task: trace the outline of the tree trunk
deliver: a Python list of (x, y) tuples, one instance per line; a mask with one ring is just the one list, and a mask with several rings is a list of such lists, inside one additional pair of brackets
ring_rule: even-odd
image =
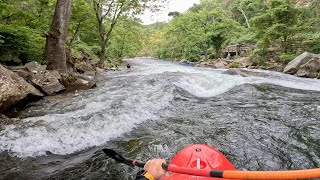
[(205, 61), (209, 60), (208, 59), (208, 49), (206, 47), (205, 52)]
[(82, 21), (83, 20), (79, 21), (75, 32), (74, 33), (71, 39), (70, 40), (69, 45), (71, 45), (76, 38), (78, 42), (79, 40), (80, 42), (79, 31), (80, 33), (80, 28)]
[(61, 73), (63, 74), (67, 73), (66, 56), (66, 51), (65, 46), (68, 30), (68, 25), (70, 17), (71, 7), (71, 1), (73, 0), (57, 0), (56, 8), (50, 29), (46, 36), (45, 61), (46, 59), (47, 64), (47, 68), (50, 70), (57, 70)]
[(288, 39), (286, 35), (284, 37), (283, 47), (284, 49), (284, 53), (288, 53)]
[(100, 59), (97, 65), (99, 66), (97, 67), (104, 68), (104, 64), (106, 60), (106, 54), (105, 56), (106, 52), (106, 44), (104, 43), (104, 39), (102, 43), (101, 41), (100, 48), (101, 48), (100, 51)]
[(246, 21), (247, 27), (250, 28), (251, 27), (249, 21), (249, 20), (243, 9), (240, 7), (239, 8), (239, 9), (243, 15)]

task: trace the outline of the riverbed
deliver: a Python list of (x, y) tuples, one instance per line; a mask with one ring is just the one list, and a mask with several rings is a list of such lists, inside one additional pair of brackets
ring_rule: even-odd
[(111, 180), (132, 179), (137, 170), (117, 163), (107, 158), (101, 150), (105, 147), (112, 148), (129, 157), (145, 160), (155, 157), (162, 157), (169, 161), (179, 150), (188, 145), (198, 143), (211, 145), (220, 151), (240, 170), (286, 170), (316, 168), (320, 168), (320, 80), (301, 78), (276, 72), (259, 70), (248, 70), (253, 72), (250, 77), (235, 76), (223, 74), (224, 70), (184, 66), (172, 62), (138, 58), (127, 61), (134, 65), (134, 69), (117, 72), (109, 72), (99, 80), (97, 88), (66, 95), (43, 99), (20, 113), (17, 123), (7, 126), (0, 133), (0, 179), (107, 179)]

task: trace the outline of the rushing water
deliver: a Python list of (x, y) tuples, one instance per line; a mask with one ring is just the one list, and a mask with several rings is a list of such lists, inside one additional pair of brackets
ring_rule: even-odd
[(216, 70), (183, 66), (168, 62), (143, 59), (128, 60), (136, 65), (133, 72), (109, 72), (106, 77), (100, 80), (97, 88), (61, 98), (56, 97), (43, 100), (21, 113), (22, 119), (11, 125), (6, 126), (0, 133), (0, 179), (132, 179), (133, 175), (137, 170), (114, 162), (106, 157), (100, 150), (104, 147), (113, 148), (127, 156), (145, 160), (155, 157), (162, 157), (168, 160), (178, 151), (189, 144), (200, 143), (208, 144), (220, 150), (234, 165), (237, 169), (246, 170), (278, 170), (315, 168), (320, 166), (320, 80), (299, 78), (274, 72), (264, 71), (253, 71), (249, 77), (234, 76), (222, 74), (225, 70)]

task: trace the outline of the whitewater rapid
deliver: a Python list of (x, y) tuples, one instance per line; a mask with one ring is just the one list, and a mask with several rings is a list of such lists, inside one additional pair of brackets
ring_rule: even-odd
[(34, 116), (21, 119), (17, 119), (18, 123), (6, 126), (0, 133), (0, 152), (8, 152), (11, 156), (15, 156), (23, 158), (41, 156), (49, 154), (68, 155), (86, 149), (103, 145), (109, 141), (130, 132), (143, 123), (153, 122), (161, 119), (170, 117), (175, 115), (174, 106), (172, 102), (174, 98), (173, 92), (178, 89), (183, 90), (197, 97), (205, 98), (212, 97), (222, 94), (237, 86), (247, 84), (272, 84), (284, 87), (305, 90), (320, 91), (320, 80), (301, 78), (276, 72), (257, 70), (248, 70), (261, 74), (257, 76), (242, 77), (223, 74), (224, 70), (218, 70), (206, 68), (200, 68), (184, 66), (170, 62), (145, 59), (133, 59), (127, 61), (134, 64), (134, 71), (108, 72), (103, 79), (99, 81), (97, 88), (90, 90), (80, 92), (66, 100), (44, 103), (43, 106), (37, 109), (27, 109), (35, 115), (34, 111), (44, 112)]

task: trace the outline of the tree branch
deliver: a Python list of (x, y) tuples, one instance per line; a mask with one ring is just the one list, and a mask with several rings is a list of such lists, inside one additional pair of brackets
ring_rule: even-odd
[(106, 14), (103, 15), (102, 18), (103, 19), (109, 14), (112, 9), (112, 6), (114, 2), (114, 0), (112, 0), (112, 1), (109, 5), (109, 7), (106, 13)]

